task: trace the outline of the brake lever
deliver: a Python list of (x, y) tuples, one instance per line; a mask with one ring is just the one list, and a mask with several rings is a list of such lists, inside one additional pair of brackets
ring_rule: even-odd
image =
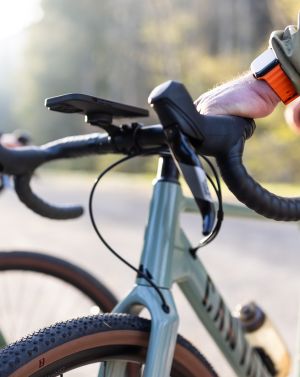
[(202, 216), (203, 220), (202, 232), (205, 237), (210, 234), (213, 228), (215, 221), (215, 209), (211, 195), (208, 187), (206, 174), (203, 168), (200, 160), (189, 140), (179, 129), (178, 125), (171, 125), (173, 126), (164, 127), (164, 132), (175, 163), (186, 181), (193, 195)]

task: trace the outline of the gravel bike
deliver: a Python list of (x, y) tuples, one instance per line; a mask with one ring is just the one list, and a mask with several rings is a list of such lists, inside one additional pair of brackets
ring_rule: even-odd
[[(289, 358), (280, 337), (276, 337), (264, 315), (251, 304), (241, 308), (238, 314), (232, 314), (197, 254), (197, 250), (212, 241), (219, 232), (223, 217), (221, 187), (215, 167), (205, 156), (215, 157), (225, 183), (240, 201), (261, 215), (278, 220), (293, 221), (300, 219), (300, 200), (279, 197), (262, 188), (247, 172), (242, 163), (244, 143), (253, 134), (255, 126), (253, 120), (229, 116), (203, 116), (196, 111), (191, 98), (182, 84), (170, 81), (159, 86), (150, 94), (149, 102), (158, 114), (161, 124), (145, 126), (137, 122), (120, 126), (113, 125), (113, 118), (130, 118), (148, 116), (146, 110), (78, 94), (72, 94), (51, 98), (45, 102), (49, 109), (64, 112), (85, 114), (87, 122), (103, 128), (106, 132), (62, 139), (39, 147), (8, 151), (0, 147), (0, 161), (5, 172), (15, 176), (15, 187), (21, 201), (42, 216), (63, 219), (77, 215), (82, 212), (79, 206), (58, 207), (45, 202), (33, 193), (30, 187), (30, 179), (35, 169), (43, 163), (60, 158), (72, 158), (87, 155), (115, 153), (125, 155), (122, 161), (137, 155), (156, 155), (160, 157), (149, 213), (141, 258), (137, 273), (136, 283), (132, 290), (114, 309), (114, 313), (79, 318), (60, 323), (39, 331), (11, 345), (0, 351), (0, 376), (23, 377), (97, 375), (101, 377), (143, 376), (148, 377), (190, 376), (205, 377), (217, 375), (213, 368), (200, 352), (177, 333), (179, 319), (171, 289), (175, 282), (179, 287), (237, 375), (241, 377), (254, 377), (287, 376), (289, 371)], [(191, 245), (180, 225), (180, 214), (187, 209), (191, 210), (191, 202), (183, 196), (179, 180), (180, 174), (184, 177), (194, 197), (193, 208), (201, 213), (203, 220), (202, 232), (204, 237), (196, 247)], [(271, 334), (271, 344), (254, 344), (248, 335), (261, 328)], [(90, 197), (90, 213), (93, 226), (99, 237), (113, 253), (117, 254), (103, 237), (94, 220), (92, 207), (95, 184)], [(215, 176), (215, 180), (205, 173), (199, 155), (204, 158)], [(218, 211), (214, 206), (209, 187), (215, 190), (218, 203)], [(149, 311), (151, 320), (143, 319), (139, 315), (144, 307)], [(96, 370), (84, 369), (94, 364)]]

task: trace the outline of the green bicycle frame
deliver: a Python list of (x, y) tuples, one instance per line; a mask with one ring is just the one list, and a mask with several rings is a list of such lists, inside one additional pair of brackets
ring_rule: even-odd
[[(186, 210), (191, 211), (191, 202), (184, 197), (175, 172), (176, 167), (170, 157), (161, 157), (160, 166), (154, 187), (149, 214), (149, 219), (146, 230), (143, 250), (140, 265), (160, 289), (169, 308), (169, 313), (165, 312), (162, 307), (162, 301), (158, 294), (145, 279), (137, 277), (135, 288), (117, 306), (113, 312), (139, 314), (143, 308), (147, 308), (151, 316), (151, 330), (148, 351), (143, 373), (143, 377), (169, 377), (176, 342), (179, 319), (171, 290), (173, 283), (177, 283), (191, 305), (200, 320), (204, 325), (237, 375), (241, 377), (271, 377), (254, 349), (248, 344), (238, 319), (233, 317), (205, 268), (199, 259), (192, 256), (190, 252), (191, 245), (180, 226), (179, 215)], [(100, 368), (99, 377), (125, 377), (126, 363), (110, 361)]]

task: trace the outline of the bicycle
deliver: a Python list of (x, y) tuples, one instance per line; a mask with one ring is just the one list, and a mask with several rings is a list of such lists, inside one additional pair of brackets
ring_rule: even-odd
[[(15, 176), (16, 190), (22, 202), (41, 215), (56, 218), (72, 216), (81, 210), (78, 206), (63, 208), (50, 205), (33, 194), (30, 188), (30, 179), (35, 167), (53, 159), (78, 157), (82, 155), (116, 153), (127, 155), (122, 161), (136, 155), (160, 155), (160, 161), (152, 198), (141, 259), (134, 288), (114, 309), (114, 313), (81, 318), (61, 323), (40, 331), (0, 351), (0, 377), (35, 376), (61, 376), (70, 371), (82, 373), (82, 366), (101, 362), (99, 377), (142, 376), (146, 377), (189, 376), (216, 376), (214, 369), (199, 352), (186, 340), (177, 334), (179, 318), (170, 288), (176, 282), (237, 375), (242, 377), (257, 376), (284, 376), (288, 374), (289, 363), (288, 356), (281, 364), (271, 348), (263, 349), (252, 347), (246, 337), (245, 318), (233, 316), (197, 255), (197, 250), (215, 238), (220, 228), (223, 214), (220, 187), (216, 172), (216, 182), (209, 180), (217, 195), (219, 209), (216, 215), (202, 166), (196, 152), (216, 157), (224, 181), (238, 199), (261, 215), (278, 220), (299, 220), (299, 200), (279, 198), (264, 189), (249, 176), (242, 163), (244, 141), (251, 136), (254, 130), (254, 121), (237, 117), (221, 116), (206, 117), (198, 114), (186, 89), (180, 83), (168, 82), (155, 89), (148, 98), (160, 118), (161, 125), (144, 126), (136, 123), (119, 127), (112, 124), (112, 119), (120, 117), (134, 118), (148, 115), (145, 110), (94, 98), (85, 98), (77, 94), (50, 99), (46, 103), (50, 109), (65, 112), (85, 113), (87, 122), (104, 128), (108, 133), (62, 139), (39, 148), (7, 152), (0, 147), (0, 159), (6, 172)], [(187, 208), (191, 209), (191, 203), (183, 196), (179, 182), (179, 169), (187, 182), (195, 199), (194, 206), (202, 214), (204, 239), (197, 248), (192, 246), (179, 225), (179, 215)], [(95, 185), (91, 193), (90, 210), (92, 223), (101, 240), (105, 242), (95, 223), (92, 213), (92, 201)], [(142, 308), (147, 308), (151, 315), (151, 321), (139, 317)], [(22, 166), (16, 167), (16, 162), (22, 157)], [(251, 307), (246, 307), (246, 314), (251, 314)]]
[[(63, 259), (43, 253), (30, 251), (14, 250), (0, 251), (0, 348), (18, 339), (35, 330), (62, 319), (68, 319), (74, 312), (78, 316), (90, 313), (90, 311), (110, 312), (117, 303), (117, 299), (102, 282), (83, 269)], [(28, 138), (24, 133), (16, 134), (7, 134), (6, 143), (11, 139), (10, 147), (14, 146), (12, 142), (17, 142), (24, 145), (28, 143)], [(0, 189), (2, 196), (4, 190), (12, 189), (9, 175), (0, 175)], [(31, 312), (33, 303), (35, 308), (34, 316)]]

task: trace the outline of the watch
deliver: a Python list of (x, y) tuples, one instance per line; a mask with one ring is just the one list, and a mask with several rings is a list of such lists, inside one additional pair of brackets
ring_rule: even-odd
[(269, 48), (260, 55), (252, 62), (250, 67), (253, 74), (256, 79), (263, 80), (267, 82), (268, 84), (278, 96), (285, 105), (291, 102), (299, 96), (296, 90), (291, 81), (282, 68), (273, 50), (274, 49)]

